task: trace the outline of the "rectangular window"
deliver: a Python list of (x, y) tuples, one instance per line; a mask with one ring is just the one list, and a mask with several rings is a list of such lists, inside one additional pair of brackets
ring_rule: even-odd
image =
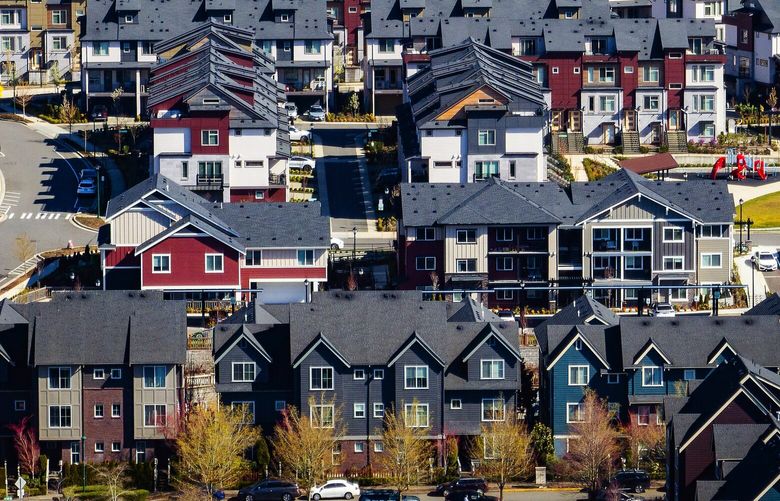
[(624, 69), (624, 73), (627, 74), (633, 74), (634, 72), (634, 67), (632, 66), (625, 66)]
[(502, 301), (506, 301), (513, 300), (514, 298), (514, 291), (512, 290), (503, 289), (500, 289), (496, 290), (496, 300)]
[(364, 443), (362, 442), (355, 442), (354, 445), (354, 452), (357, 453), (363, 453), (364, 451)]
[(275, 400), (274, 405), (275, 412), (276, 411), (282, 411), (285, 409), (286, 405), (286, 401), (284, 400)]
[(727, 226), (719, 225), (705, 225), (700, 227), (699, 236), (707, 238), (717, 238), (726, 237), (728, 233)]
[(355, 369), (353, 372), (353, 379), (356, 380), (365, 380), (365, 370), (363, 369)]
[(256, 364), (253, 362), (232, 362), (232, 382), (253, 382), (256, 377)]
[(143, 375), (144, 379), (143, 384), (144, 388), (165, 388), (166, 366), (145, 366), (143, 369)]
[(205, 273), (222, 273), (224, 270), (224, 258), (222, 254), (205, 254)]
[(648, 111), (658, 111), (660, 108), (660, 103), (659, 96), (652, 95), (654, 96), (644, 96), (643, 102), (644, 104), (643, 108)]
[(111, 452), (115, 452), (114, 453), (122, 451), (121, 450), (121, 443), (119, 442), (112, 442), (111, 448)]
[(392, 39), (380, 39), (378, 42), (378, 52), (383, 53), (393, 53), (395, 50), (395, 41)]
[(665, 256), (663, 259), (663, 270), (684, 270), (684, 261), (683, 257), (679, 256)]
[(56, 36), (52, 38), (52, 50), (57, 51), (63, 51), (68, 49), (67, 40), (66, 36)]
[(657, 366), (642, 366), (642, 386), (647, 387), (659, 387), (663, 386), (663, 379), (662, 368)]
[(496, 257), (496, 271), (509, 271), (513, 270), (514, 258), (509, 256)]
[(219, 130), (201, 130), (201, 145), (206, 146), (219, 146)]
[(314, 258), (314, 249), (302, 249), (297, 251), (297, 260), (298, 266), (313, 266), (315, 261)]
[(376, 380), (383, 380), (384, 378), (384, 369), (374, 369), (373, 374), (373, 378)]
[(48, 388), (56, 390), (69, 389), (71, 388), (71, 368), (67, 367), (50, 367), (48, 370)]
[(374, 452), (378, 453), (382, 453), (384, 451), (383, 442), (374, 442)]
[(25, 411), (26, 409), (26, 400), (15, 400), (14, 403), (14, 411), (19, 412)]
[(365, 408), (365, 403), (354, 403), (353, 406), (353, 417), (359, 419), (365, 418), (366, 409)]
[(405, 380), (405, 389), (428, 389), (428, 380), (429, 368), (426, 366), (404, 366)]
[(419, 227), (415, 229), (415, 236), (416, 240), (423, 241), (433, 241), (435, 238), (435, 229), (431, 227)]
[(457, 259), (456, 262), (456, 271), (460, 273), (476, 272), (476, 259)]
[(168, 254), (152, 254), (152, 273), (171, 273), (170, 262), (171, 256)]
[(156, 427), (165, 426), (167, 418), (166, 405), (154, 404), (152, 405), (144, 405), (144, 427)]
[(101, 402), (100, 404), (95, 404), (93, 410), (93, 417), (96, 418), (103, 418), (104, 416), (104, 406)]
[(436, 269), (436, 258), (429, 256), (417, 256), (416, 259), (416, 270), (420, 271), (423, 270), (428, 271), (432, 271)]
[(334, 405), (328, 404), (330, 405), (313, 405), (310, 409), (310, 418), (312, 422), (312, 427), (319, 428), (334, 428)]
[(412, 404), (405, 404), (404, 409), (404, 413), (406, 425), (410, 427), (421, 427), (425, 428), (429, 426), (429, 405), (426, 403), (423, 404), (419, 403), (414, 403)]
[(149, 41), (141, 41), (140, 43), (139, 41), (140, 47), (140, 51), (142, 55), (152, 55), (153, 53), (153, 43)]
[(92, 50), (93, 56), (109, 56), (109, 42), (92, 42)]
[(655, 66), (643, 66), (643, 81), (650, 83), (656, 83), (660, 82), (660, 71), (659, 67)]
[(475, 173), (474, 175), (477, 180), (483, 180), (492, 177), (499, 177), (499, 161), (478, 161), (474, 163), (475, 169)]
[(49, 428), (71, 428), (71, 406), (67, 405), (63, 406), (53, 406), (49, 406)]
[(240, 412), (242, 417), (242, 424), (255, 424), (255, 401), (235, 401), (230, 403), (230, 408)]
[(289, 14), (281, 14), (280, 17), (280, 22), (290, 22), (290, 18)]
[(526, 240), (544, 240), (547, 234), (547, 229), (542, 227), (530, 227), (526, 229)]
[(599, 96), (599, 107), (601, 112), (615, 112), (615, 96)]
[(590, 367), (586, 365), (569, 365), (568, 384), (570, 386), (587, 386), (590, 378), (589, 375), (589, 371)]
[(113, 418), (117, 418), (121, 417), (121, 404), (117, 403), (113, 403), (111, 409), (111, 417)]
[(645, 426), (649, 425), (650, 419), (650, 406), (638, 406), (637, 411), (637, 424), (640, 426)]
[(374, 403), (373, 406), (373, 417), (376, 418), (383, 418), (384, 416), (384, 404), (382, 403)]
[(683, 379), (686, 381), (695, 380), (696, 378), (696, 373), (695, 369), (685, 369), (684, 371), (684, 375)]
[(714, 95), (700, 95), (694, 96), (693, 105), (694, 111), (705, 112), (710, 112), (714, 111)]
[(482, 409), (481, 413), (483, 422), (502, 421), (505, 419), (505, 407), (503, 399), (482, 399), (481, 407)]
[(451, 399), (450, 402), (450, 409), (453, 410), (461, 410), (462, 408), (462, 400), (460, 399)]
[(310, 54), (315, 55), (321, 53), (321, 40), (304, 40), (304, 54)]
[(262, 263), (262, 250), (258, 249), (247, 249), (245, 257), (245, 266), (260, 266)]
[(491, 359), (489, 360), (480, 360), (481, 372), (481, 379), (486, 380), (505, 379), (505, 364), (504, 360), (498, 359)]
[(568, 423), (578, 423), (584, 421), (584, 404), (580, 403), (567, 403), (566, 406), (567, 410), (566, 421)]
[(181, 164), (181, 179), (183, 180), (187, 180), (189, 176), (188, 162), (186, 161), (182, 161)]
[(0, 10), (0, 25), (12, 25), (19, 24), (19, 16), (18, 11), (14, 10)]
[(715, 82), (715, 70), (714, 66), (706, 65), (701, 65), (699, 66), (693, 66), (692, 71), (692, 77), (694, 82)]
[(684, 234), (682, 228), (674, 227), (666, 227), (663, 231), (663, 243), (680, 243), (684, 242)]
[(332, 367), (310, 367), (310, 390), (334, 390), (334, 373)]
[(709, 253), (701, 255), (701, 268), (721, 268), (721, 257), (722, 257), (720, 253)]
[(476, 229), (460, 229), (456, 231), (456, 242), (459, 244), (467, 244), (476, 243)]
[(715, 124), (712, 122), (701, 122), (701, 133), (702, 137), (707, 137), (711, 138), (715, 137)]
[(513, 228), (496, 228), (496, 241), (501, 242), (506, 242), (514, 240), (514, 235)]
[(62, 25), (67, 24), (67, 10), (52, 10), (52, 24), (57, 25)]
[(627, 228), (623, 231), (625, 231), (625, 241), (639, 241), (643, 240), (644, 236), (644, 228)]
[(625, 259), (625, 270), (643, 270), (643, 262), (644, 260), (642, 256), (627, 256), (623, 259)]
[(101, 368), (94, 368), (93, 371), (93, 379), (96, 380), (104, 380), (105, 378), (105, 370)]
[(136, 463), (141, 463), (145, 462), (146, 458), (146, 441), (137, 441), (135, 449), (135, 459)]
[(110, 373), (111, 375), (111, 379), (121, 379), (122, 375), (122, 369), (120, 368), (112, 368)]
[(104, 443), (105, 442), (96, 442), (94, 447), (95, 453), (103, 453), (105, 452)]
[(619, 384), (619, 374), (613, 374), (609, 373), (611, 374), (607, 374), (607, 383), (610, 384)]
[(478, 146), (491, 146), (496, 144), (496, 131), (492, 129), (486, 130), (478, 130)]

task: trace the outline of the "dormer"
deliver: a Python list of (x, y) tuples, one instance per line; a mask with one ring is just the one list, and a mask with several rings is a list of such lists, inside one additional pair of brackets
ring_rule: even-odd
[(608, 55), (614, 53), (615, 44), (613, 38), (606, 36), (592, 36), (586, 37), (585, 44), (586, 55)]
[(464, 17), (490, 17), (492, 6), (492, 0), (461, 0), (461, 5)]
[(140, 0), (116, 0), (115, 5), (115, 9), (118, 14), (123, 15), (127, 13), (133, 13), (137, 14), (140, 10)]
[(582, 0), (556, 0), (556, 6), (559, 19), (581, 19)]
[(399, 5), (402, 15), (404, 22), (407, 22), (414, 18), (422, 16), (424, 14), (425, 6), (425, 0), (399, 0)]

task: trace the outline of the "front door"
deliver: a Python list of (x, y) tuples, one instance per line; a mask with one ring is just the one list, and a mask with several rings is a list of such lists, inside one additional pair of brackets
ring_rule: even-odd
[(676, 131), (681, 130), (683, 126), (682, 119), (682, 110), (669, 110), (669, 130)]
[(661, 123), (656, 122), (656, 123), (651, 124), (651, 143), (658, 146), (661, 142)]
[(614, 144), (615, 140), (615, 125), (612, 123), (606, 123), (602, 125), (603, 136), (602, 139), (604, 144)]
[(625, 113), (624, 126), (626, 131), (633, 132), (637, 131), (636, 111), (632, 110), (626, 110)]
[(80, 457), (81, 445), (79, 441), (74, 441), (70, 443), (70, 454), (71, 458), (70, 463), (73, 464), (80, 464)]

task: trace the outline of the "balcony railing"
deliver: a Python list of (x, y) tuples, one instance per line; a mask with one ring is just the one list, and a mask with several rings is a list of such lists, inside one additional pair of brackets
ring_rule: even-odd
[(269, 185), (278, 186), (286, 186), (286, 175), (284, 174), (269, 174)]
[(623, 246), (623, 250), (629, 252), (647, 252), (651, 251), (651, 240), (648, 238), (640, 240), (625, 240)]
[(618, 240), (614, 239), (608, 240), (593, 240), (593, 250), (597, 252), (608, 252), (619, 251), (619, 244)]
[(546, 239), (544, 240), (536, 240), (516, 242), (499, 242), (491, 243), (489, 247), (489, 253), (498, 254), (508, 254), (534, 252), (546, 252), (548, 249), (548, 243)]
[(399, 81), (381, 80), (377, 80), (375, 83), (376, 90), (399, 90), (403, 88), (403, 83)]
[(223, 185), (223, 174), (202, 175), (198, 174), (196, 178), (196, 189), (222, 189)]

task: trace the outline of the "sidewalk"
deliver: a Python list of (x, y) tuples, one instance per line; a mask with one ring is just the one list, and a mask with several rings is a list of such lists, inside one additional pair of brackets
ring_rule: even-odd
[[(71, 133), (67, 132), (66, 126), (51, 124), (45, 121), (29, 115), (24, 115), (25, 119), (29, 120), (30, 123), (24, 124), (46, 138), (57, 141), (61, 145), (70, 151), (74, 152), (83, 158), (74, 148), (71, 144), (69, 144), (64, 140), (69, 140), (74, 143), (81, 145), (87, 151), (102, 151), (95, 147), (92, 143), (84, 141), (84, 137), (77, 132)], [(113, 160), (104, 154), (101, 161), (105, 174), (110, 178), (111, 198), (126, 191), (126, 185), (123, 174)], [(0, 104), (0, 111), (9, 113), (13, 113), (13, 107), (6, 103)], [(18, 117), (23, 115), (17, 113)]]

